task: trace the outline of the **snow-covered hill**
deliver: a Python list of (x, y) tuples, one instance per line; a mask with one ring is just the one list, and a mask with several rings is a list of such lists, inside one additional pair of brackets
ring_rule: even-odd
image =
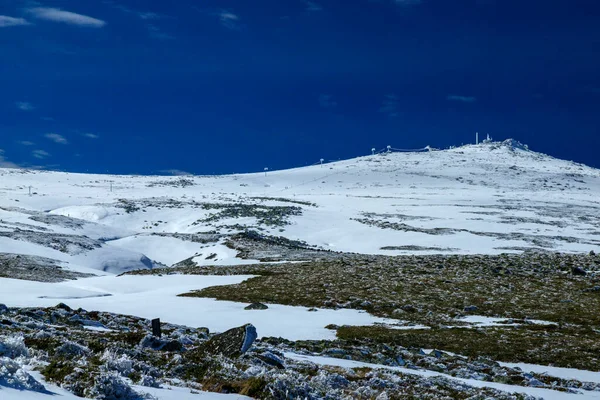
[[(217, 176), (111, 176), (0, 168), (0, 311), (32, 330), (43, 326), (23, 321), (19, 313), (35, 318), (47, 313), (50, 322), (67, 309), (75, 313), (111, 312), (111, 319), (126, 320), (122, 315), (146, 318), (136, 326), (149, 332), (149, 319), (221, 332), (248, 323), (254, 324), (260, 338), (283, 338), (289, 340), (335, 340), (343, 327), (357, 328), (361, 338), (373, 329), (379, 334), (409, 331), (438, 346), (435, 335), (450, 332), (439, 344), (468, 343), (470, 328), (478, 327), (476, 342), (495, 343), (509, 331), (516, 343), (534, 343), (524, 354), (499, 353), (504, 361), (536, 363), (513, 365), (558, 376), (586, 376), (561, 383), (540, 381), (548, 376), (506, 370), (499, 364), (474, 363), (453, 353), (491, 356), (468, 346), (430, 357), (421, 349), (416, 356), (403, 347), (400, 358), (383, 358), (381, 349), (360, 347), (360, 354), (380, 358), (354, 361), (331, 358), (329, 354), (348, 356), (337, 341), (319, 355), (298, 354), (278, 339), (259, 344), (269, 351), (284, 349), (287, 368), (298, 360), (339, 367), (384, 368), (387, 382), (400, 382), (389, 371), (411, 377), (410, 390), (426, 390), (435, 398), (448, 385), (463, 393), (488, 393), (484, 387), (551, 398), (566, 398), (565, 387), (582, 389), (568, 397), (596, 398), (598, 377), (596, 366), (593, 310), (597, 309), (597, 255), (539, 254), (491, 257), (378, 257), (341, 254), (336, 252), (391, 255), (492, 254), (533, 250), (586, 253), (600, 249), (600, 170), (533, 152), (514, 140), (420, 153), (384, 153), (321, 165), (264, 173)], [(20, 387), (8, 379), (24, 372), (26, 359), (16, 362), (0, 357), (0, 383), (0, 398), (23, 396)], [(587, 371), (545, 367), (548, 346), (536, 335), (550, 325), (557, 345), (551, 352), (561, 366), (571, 367), (574, 357), (584, 357), (576, 364)], [(23, 330), (9, 320), (1, 320), (0, 356), (3, 342), (23, 343)], [(168, 400), (176, 393), (144, 386), (140, 391)], [(31, 398), (40, 399), (63, 391), (49, 383), (47, 392), (27, 391)], [(189, 384), (179, 378), (165, 383), (183, 385), (175, 395), (187, 394)], [(167, 267), (142, 274), (117, 275), (128, 270)], [(262, 374), (281, 373), (273, 365), (254, 368)], [(223, 267), (260, 262), (284, 262), (280, 265)], [(417, 370), (405, 365), (404, 356), (422, 362)], [(57, 308), (17, 310), (5, 307), (50, 307), (62, 302)], [(255, 301), (264, 301), (260, 312), (245, 306)], [(328, 391), (338, 384), (329, 380), (323, 384)], [(495, 391), (491, 398), (513, 398)], [(66, 320), (72, 325), (81, 320), (71, 315)], [(515, 382), (499, 383), (509, 373)], [(309, 382), (320, 386), (321, 378)], [(476, 372), (475, 364), (487, 373)]]
[(489, 143), (423, 153), (385, 153), (321, 165), (255, 174), (175, 177), (94, 175), (12, 169), (0, 169), (0, 252), (28, 254), (58, 260), (74, 270), (117, 272), (162, 264), (170, 265), (191, 257), (199, 264), (233, 264), (252, 261), (235, 259), (236, 252), (222, 245), (223, 239), (202, 243), (185, 234), (206, 233), (230, 234), (247, 228), (261, 231), (265, 234), (303, 241), (326, 250), (375, 254), (483, 253), (487, 254), (535, 249), (576, 252), (586, 252), (600, 246), (600, 170), (524, 149), (518, 142), (509, 140), (502, 143)]

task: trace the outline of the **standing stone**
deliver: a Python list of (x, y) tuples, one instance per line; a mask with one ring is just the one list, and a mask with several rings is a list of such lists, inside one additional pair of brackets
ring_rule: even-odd
[(162, 336), (160, 319), (157, 318), (152, 320), (152, 326), (153, 336), (160, 338)]

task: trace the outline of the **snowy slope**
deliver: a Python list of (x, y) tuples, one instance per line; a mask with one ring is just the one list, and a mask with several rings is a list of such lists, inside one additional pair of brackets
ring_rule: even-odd
[[(496, 253), (534, 248), (561, 251), (586, 252), (600, 245), (600, 171), (588, 167), (519, 148), (508, 141), (421, 153), (386, 153), (327, 164), (258, 174), (198, 177), (114, 176), (0, 169), (0, 252), (27, 253), (60, 260), (72, 268), (87, 268), (110, 272), (155, 266), (148, 258), (167, 265), (195, 256), (219, 255), (204, 263), (235, 264), (235, 253), (218, 243), (197, 243), (160, 234), (208, 232), (233, 233), (245, 227), (264, 229), (265, 233), (304, 241), (324, 249), (375, 254)], [(203, 207), (204, 203), (254, 205), (264, 207), (301, 207), (301, 215), (288, 215), (284, 225), (266, 225), (252, 215), (222, 216), (211, 222), (203, 222), (223, 210)], [(87, 237), (86, 243), (73, 243), (60, 247), (30, 238), (36, 234), (48, 238), (49, 233)], [(34, 232), (29, 235), (14, 235), (15, 230)], [(34, 194), (29, 196), (29, 186)]]

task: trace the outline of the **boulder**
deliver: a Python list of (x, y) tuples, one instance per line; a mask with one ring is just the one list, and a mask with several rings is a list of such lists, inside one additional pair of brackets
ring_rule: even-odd
[(253, 303), (243, 308), (246, 310), (264, 310), (268, 309), (268, 306), (264, 304), (260, 303)]
[(572, 267), (571, 270), (572, 274), (575, 275), (580, 276), (584, 276), (587, 274), (585, 270), (580, 267)]
[(72, 310), (69, 306), (64, 303), (59, 303), (59, 304), (55, 306), (55, 308), (62, 309), (68, 312), (71, 312)]
[(2, 314), (8, 311), (8, 307), (4, 304), (0, 304), (0, 314)]
[(198, 352), (207, 355), (222, 355), (231, 358), (237, 358), (247, 352), (257, 338), (256, 328), (251, 324), (246, 324), (246, 325), (231, 329), (223, 333), (214, 336), (195, 350)]
[(271, 352), (268, 351), (261, 354), (257, 354), (256, 357), (257, 358), (266, 364), (277, 368), (278, 369), (285, 369), (284, 363), (281, 357)]

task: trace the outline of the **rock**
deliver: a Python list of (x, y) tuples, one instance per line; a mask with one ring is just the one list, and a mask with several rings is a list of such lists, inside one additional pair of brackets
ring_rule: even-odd
[(392, 315), (396, 317), (400, 317), (406, 312), (402, 309), (398, 308), (393, 310)]
[(69, 306), (64, 303), (60, 303), (54, 308), (62, 309), (66, 311), (71, 312), (72, 310)]
[[(596, 286), (586, 289), (584, 289), (584, 292), (600, 292), (600, 286)], [(1, 310), (0, 312), (1, 314)]]
[(477, 306), (471, 305), (472, 306), (468, 306), (464, 308), (464, 312), (473, 312), (477, 310), (478, 308)]
[(596, 255), (594, 251), (592, 249), (589, 253), (590, 256), (595, 256)]
[(263, 353), (256, 356), (257, 358), (268, 365), (273, 366), (279, 369), (285, 369), (284, 363), (282, 359), (278, 356), (269, 351)]
[(176, 340), (172, 340), (164, 344), (160, 350), (164, 351), (173, 352), (178, 351), (182, 351), (184, 347), (182, 343)]
[(197, 352), (208, 355), (223, 355), (230, 358), (236, 358), (246, 353), (257, 338), (256, 328), (251, 324), (246, 324), (246, 325), (231, 329), (223, 333), (214, 336), (195, 350)]
[(268, 306), (264, 304), (260, 303), (253, 303), (243, 308), (246, 310), (264, 310), (268, 309)]
[(389, 396), (388, 396), (387, 392), (383, 391), (376, 397), (376, 400), (389, 400)]
[(404, 305), (400, 307), (403, 311), (407, 312), (412, 313), (416, 312), (417, 310), (414, 306), (410, 305)]
[(585, 270), (584, 270), (580, 267), (571, 267), (571, 271), (573, 275), (581, 276), (585, 276), (587, 274)]
[(4, 304), (0, 304), (0, 314), (2, 314), (8, 311), (8, 307)]
[(306, 311), (313, 312), (319, 311), (317, 309), (313, 307), (314, 308), (310, 308)]

